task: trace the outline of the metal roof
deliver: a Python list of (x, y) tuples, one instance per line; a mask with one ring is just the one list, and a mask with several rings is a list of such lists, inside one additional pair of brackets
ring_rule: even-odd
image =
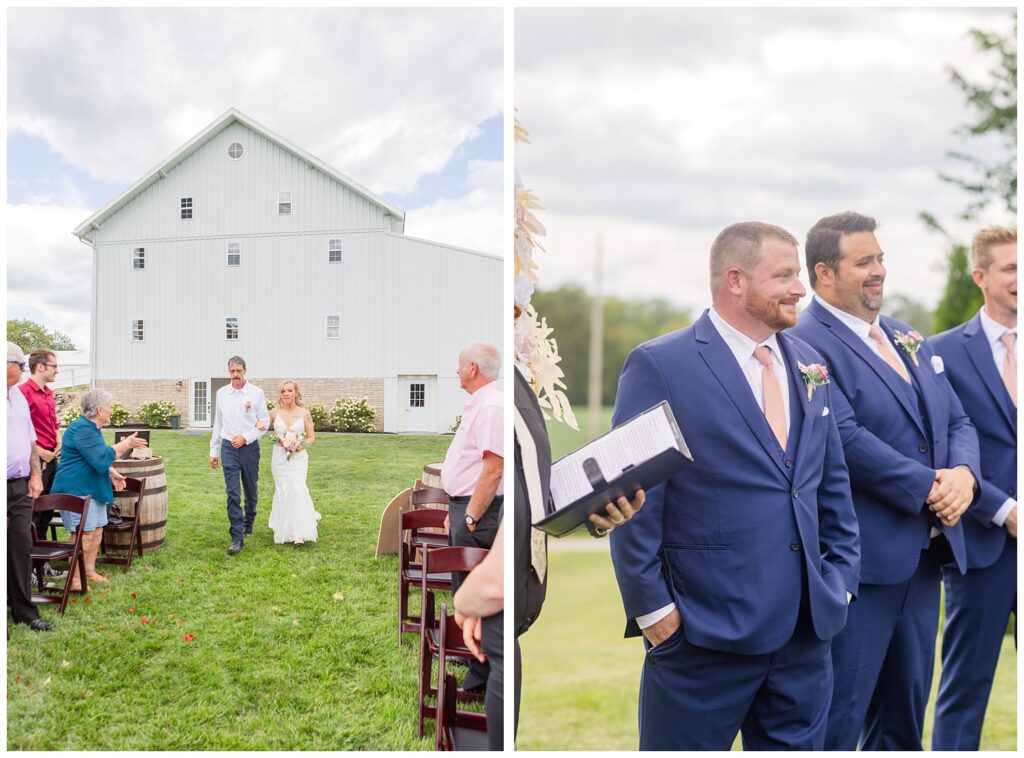
[(196, 148), (234, 122), (238, 122), (259, 133), (325, 174), (335, 179), (400, 220), (404, 221), (404, 212), (352, 179), (278, 135), (234, 108), (230, 108), (213, 122), (180, 148), (106, 205), (75, 228), (73, 234), (81, 239), (90, 237), (90, 233), (109, 217), (146, 189), (165, 177), (167, 173), (182, 161)]

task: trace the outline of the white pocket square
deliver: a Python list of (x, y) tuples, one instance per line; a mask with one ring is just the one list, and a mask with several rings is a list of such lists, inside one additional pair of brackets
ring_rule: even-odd
[(941, 356), (933, 355), (931, 358), (931, 363), (933, 370), (936, 374), (943, 373), (944, 371), (944, 364)]
[(830, 412), (828, 406), (824, 407), (822, 413), (822, 417), (828, 416)]

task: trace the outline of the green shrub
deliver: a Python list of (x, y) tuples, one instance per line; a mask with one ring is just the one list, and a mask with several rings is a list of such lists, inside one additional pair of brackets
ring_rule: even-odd
[(174, 403), (167, 401), (155, 401), (140, 405), (137, 410), (137, 416), (142, 423), (152, 427), (160, 427), (169, 426), (169, 418), (173, 415), (181, 415)]
[(336, 400), (334, 406), (329, 415), (331, 424), (338, 432), (376, 432), (376, 427), (374, 422), (375, 411), (369, 404), (367, 398), (343, 398)]
[(456, 415), (455, 422), (449, 427), (448, 431), (452, 433), (456, 433), (461, 425), (462, 418), (462, 414)]
[(266, 406), (268, 411), (274, 409), (276, 404), (273, 400), (267, 399), (266, 402)]
[(83, 414), (80, 405), (72, 405), (63, 412), (61, 416), (61, 422), (66, 425), (68, 425)]
[(117, 427), (127, 424), (131, 416), (129, 410), (122, 404), (114, 402), (112, 408), (110, 425)]
[(306, 407), (310, 414), (315, 430), (320, 431), (326, 431), (331, 429), (331, 421), (329, 412), (321, 404), (311, 404)]

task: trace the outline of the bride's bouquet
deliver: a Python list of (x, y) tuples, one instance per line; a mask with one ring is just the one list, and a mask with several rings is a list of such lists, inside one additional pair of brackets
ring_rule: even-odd
[(293, 456), (306, 441), (306, 435), (304, 431), (300, 432), (287, 431), (283, 434), (274, 433), (271, 438), (274, 445), (282, 447), (286, 451), (288, 461)]

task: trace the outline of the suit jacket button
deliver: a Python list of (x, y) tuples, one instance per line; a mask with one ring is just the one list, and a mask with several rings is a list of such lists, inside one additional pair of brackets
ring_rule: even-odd
[(787, 469), (791, 469), (793, 466), (793, 462), (790, 460), (785, 460), (784, 464)]
[(1010, 486), (1008, 489), (1008, 494), (1013, 495), (1017, 494), (1014, 486)]
[(918, 448), (920, 453), (926, 453), (928, 452), (928, 448), (927, 444), (923, 443), (921, 443)]
[(792, 497), (795, 499), (796, 499), (800, 496), (799, 495), (798, 491), (794, 490), (792, 493)]
[(789, 547), (793, 551), (799, 551), (800, 549), (800, 543), (798, 542), (792, 542)]

